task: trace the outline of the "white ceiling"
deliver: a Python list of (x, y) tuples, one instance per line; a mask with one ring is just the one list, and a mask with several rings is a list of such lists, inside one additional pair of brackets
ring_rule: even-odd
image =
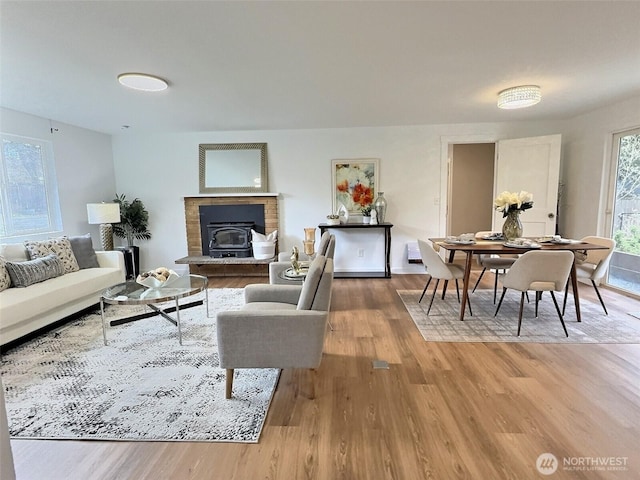
[[(122, 133), (122, 125), (131, 125), (131, 131), (199, 131), (377, 126), (553, 119), (566, 118), (640, 93), (640, 2), (441, 1), (386, 2), (382, 1), (259, 1), (0, 1), (0, 104), (4, 107), (103, 132)], [(497, 91), (518, 84), (540, 84), (544, 95), (541, 104), (515, 112), (496, 109)], [(168, 91), (153, 94), (135, 92), (117, 84), (117, 74), (134, 71), (162, 76), (171, 84)]]

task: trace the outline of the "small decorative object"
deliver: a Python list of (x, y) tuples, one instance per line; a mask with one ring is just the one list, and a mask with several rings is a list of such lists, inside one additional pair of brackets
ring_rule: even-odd
[(179, 277), (176, 272), (165, 267), (157, 267), (159, 268), (142, 273), (137, 277), (136, 282), (148, 288), (157, 288), (170, 285), (175, 280)]
[(378, 192), (378, 195), (373, 204), (373, 208), (377, 211), (377, 219), (379, 223), (385, 223), (385, 218), (387, 207), (387, 202), (384, 196), (384, 192)]
[(340, 223), (340, 219), (339, 215), (335, 214), (330, 214), (332, 215), (327, 215), (327, 224), (330, 225), (339, 225)]
[(371, 217), (370, 224), (372, 225), (376, 225), (378, 224), (377, 215), (377, 211), (374, 209), (372, 209), (371, 213)]
[(296, 274), (300, 274), (301, 266), (299, 260), (299, 251), (297, 246), (294, 246), (292, 250), (291, 260), (292, 266), (293, 269)]
[(507, 241), (511, 241), (522, 236), (523, 232), (523, 228), (519, 216), (522, 211), (533, 207), (533, 201), (531, 193), (524, 191), (518, 193), (503, 191), (494, 201), (495, 210), (502, 212), (505, 219), (502, 230), (503, 236)]
[(346, 207), (342, 204), (341, 203), (336, 213), (339, 217), (340, 221), (340, 223), (345, 224), (347, 224), (349, 219), (349, 212)]
[(364, 224), (369, 224), (371, 220), (371, 213), (372, 209), (371, 205), (366, 205), (361, 208), (361, 212), (363, 216), (362, 218)]
[(315, 227), (304, 228), (305, 234), (305, 239), (303, 242), (304, 249), (304, 253), (311, 258), (313, 258), (315, 251)]

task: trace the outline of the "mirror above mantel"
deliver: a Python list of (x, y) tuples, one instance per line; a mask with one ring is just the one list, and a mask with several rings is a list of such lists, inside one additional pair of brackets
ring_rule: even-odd
[(267, 143), (228, 143), (226, 144), (199, 144), (199, 193), (251, 193), (268, 192)]

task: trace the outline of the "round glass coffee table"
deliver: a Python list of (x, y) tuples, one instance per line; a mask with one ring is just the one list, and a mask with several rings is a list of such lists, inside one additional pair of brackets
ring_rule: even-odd
[[(208, 292), (207, 290), (208, 280), (205, 276), (188, 274), (176, 279), (169, 285), (150, 289), (131, 280), (108, 288), (101, 293), (100, 306), (104, 344), (107, 345), (107, 322), (104, 315), (104, 304), (123, 305), (146, 305), (152, 310), (151, 315), (158, 314), (173, 324), (177, 326), (179, 342), (182, 346), (182, 337), (180, 319), (180, 310), (179, 299), (197, 294), (204, 291), (205, 295), (206, 314), (209, 318)], [(160, 308), (158, 304), (171, 301), (175, 302), (175, 307)], [(128, 318), (128, 322), (150, 316), (146, 314)], [(118, 324), (126, 323), (127, 319), (118, 320)], [(175, 317), (171, 316), (171, 312), (175, 312)], [(113, 321), (110, 326), (114, 325)]]

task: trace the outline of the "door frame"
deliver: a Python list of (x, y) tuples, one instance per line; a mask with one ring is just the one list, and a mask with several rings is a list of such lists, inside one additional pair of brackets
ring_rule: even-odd
[(443, 236), (446, 234), (448, 221), (448, 212), (449, 196), (451, 191), (450, 176), (450, 169), (452, 158), (453, 144), (475, 144), (492, 143), (497, 144), (499, 139), (496, 135), (476, 134), (462, 135), (441, 136), (440, 187), (441, 190), (438, 229), (438, 236)]

